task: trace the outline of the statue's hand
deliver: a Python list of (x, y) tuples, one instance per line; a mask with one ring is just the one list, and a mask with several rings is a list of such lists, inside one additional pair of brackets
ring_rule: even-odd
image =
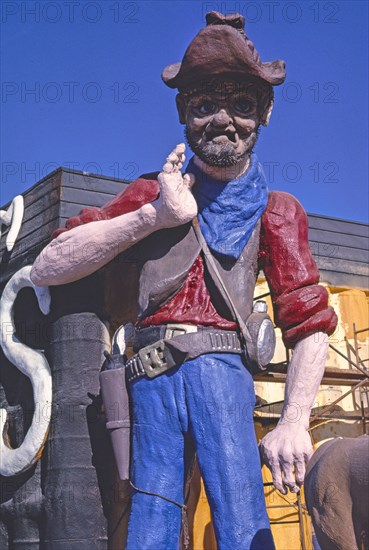
[(284, 423), (279, 425), (262, 439), (259, 446), (262, 460), (272, 472), (274, 486), (283, 494), (287, 494), (287, 487), (293, 492), (298, 492), (300, 487), (303, 483), (305, 475), (306, 465), (312, 454), (313, 450), (309, 433), (303, 425), (298, 423)]
[(188, 222), (197, 216), (197, 204), (192, 194), (191, 189), (195, 182), (195, 178), (193, 174), (188, 174), (182, 175), (180, 171), (183, 165), (185, 158), (185, 143), (178, 144), (167, 158), (162, 170), (157, 178), (160, 186), (160, 196), (153, 204), (157, 211), (159, 225), (164, 228), (179, 226)]

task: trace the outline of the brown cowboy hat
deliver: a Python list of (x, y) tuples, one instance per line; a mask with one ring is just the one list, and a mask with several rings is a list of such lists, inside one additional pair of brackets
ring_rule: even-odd
[(278, 85), (284, 82), (286, 76), (285, 67), (285, 62), (281, 60), (263, 63), (256, 49), (244, 32), (245, 18), (239, 14), (224, 15), (218, 12), (213, 11), (206, 14), (206, 26), (195, 37), (189, 45), (184, 55), (182, 62), (167, 66), (162, 73), (162, 78), (165, 84), (172, 88), (183, 90), (191, 87), (194, 83), (219, 76), (225, 76), (241, 80), (252, 77), (259, 79), (270, 85)]

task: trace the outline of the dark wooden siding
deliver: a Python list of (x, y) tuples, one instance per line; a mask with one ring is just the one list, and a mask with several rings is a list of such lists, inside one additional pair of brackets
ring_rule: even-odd
[[(8, 229), (3, 226), (4, 231), (0, 243), (0, 256), (1, 264), (0, 283), (2, 284), (8, 280), (11, 275), (23, 266), (31, 264), (42, 247), (48, 240), (50, 233), (58, 226), (61, 190), (61, 181), (62, 171), (59, 169), (47, 176), (23, 194), (25, 207), (23, 222), (15, 246), (10, 254), (6, 251), (5, 242)], [(8, 204), (1, 208), (7, 209)]]
[[(0, 275), (0, 288), (4, 285), (11, 275), (25, 265), (30, 265), (49, 240), (53, 231), (59, 227), (63, 227), (68, 218), (77, 215), (84, 206), (101, 206), (123, 189), (129, 183), (122, 180), (113, 180), (103, 176), (89, 175), (65, 169), (59, 168), (44, 178), (23, 194), (25, 206), (24, 218), (20, 232), (12, 252), (8, 254), (4, 243), (9, 229), (4, 227), (0, 243), (1, 270)], [(0, 209), (7, 209), (10, 204), (7, 204)]]
[(333, 286), (369, 289), (369, 224), (309, 214), (309, 239), (313, 254), (321, 273), (321, 280)]
[[(0, 244), (0, 258), (2, 258), (0, 280), (1, 287), (12, 274), (23, 266), (32, 263), (36, 256), (49, 239), (52, 232), (59, 227), (63, 227), (67, 219), (78, 214), (85, 206), (101, 206), (123, 190), (129, 182), (121, 180), (59, 168), (24, 193), (25, 205), (25, 212), (23, 224), (19, 236), (12, 253), (8, 255), (5, 249), (5, 229)], [(351, 287), (365, 289), (369, 289), (369, 228), (367, 224), (309, 214), (309, 238), (313, 254), (321, 273), (321, 280), (333, 286), (342, 287)]]

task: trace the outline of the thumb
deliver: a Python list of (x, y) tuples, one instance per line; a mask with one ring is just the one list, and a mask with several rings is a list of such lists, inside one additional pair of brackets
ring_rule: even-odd
[(185, 173), (183, 177), (183, 183), (190, 189), (192, 188), (196, 180), (195, 176), (191, 173)]

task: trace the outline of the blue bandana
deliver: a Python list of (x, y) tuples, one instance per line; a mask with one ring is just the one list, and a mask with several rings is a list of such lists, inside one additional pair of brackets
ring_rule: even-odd
[(208, 245), (213, 252), (238, 259), (249, 239), (257, 222), (266, 208), (268, 197), (268, 191), (265, 177), (262, 167), (254, 152), (250, 158), (250, 165), (246, 172), (240, 177), (227, 183), (223, 183), (213, 179), (202, 172), (194, 163), (194, 156), (190, 159), (186, 172), (193, 173), (197, 179), (193, 189), (193, 193), (198, 204), (199, 213), (198, 217), (201, 230)]

